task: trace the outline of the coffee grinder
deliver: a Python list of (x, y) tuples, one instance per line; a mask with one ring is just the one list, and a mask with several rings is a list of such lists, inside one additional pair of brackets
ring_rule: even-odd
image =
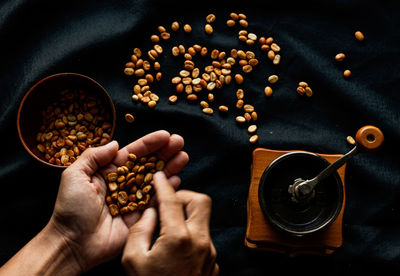
[(342, 225), (345, 206), (345, 174), (346, 162), (359, 152), (368, 152), (378, 149), (383, 142), (384, 138), (383, 134), (377, 127), (368, 125), (358, 130), (355, 137), (356, 145), (346, 154), (321, 154), (305, 151), (286, 151), (258, 148), (253, 151), (251, 171), (251, 179), (247, 204), (247, 226), (245, 240), (245, 244), (249, 249), (274, 251), (293, 256), (301, 254), (326, 255), (331, 254), (343, 244)]

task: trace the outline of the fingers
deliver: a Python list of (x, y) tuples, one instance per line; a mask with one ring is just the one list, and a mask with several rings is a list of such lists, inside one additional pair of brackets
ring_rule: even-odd
[(216, 263), (216, 250), (212, 242), (209, 230), (209, 225), (211, 213), (211, 198), (207, 195), (186, 190), (182, 190), (177, 192), (176, 191), (176, 196), (183, 204), (186, 215), (186, 221), (187, 227), (192, 236), (196, 236), (196, 241), (200, 244), (200, 248), (207, 248), (204, 254), (205, 261), (203, 267), (203, 275), (218, 275), (219, 271), (219, 267)]
[(217, 263), (216, 262), (213, 268), (212, 273), (209, 275), (214, 276), (218, 276), (219, 274), (219, 267)]
[(188, 226), (191, 230), (195, 231), (203, 235), (209, 235), (209, 224), (211, 212), (211, 198), (207, 195), (186, 190), (183, 190), (176, 192), (177, 198), (181, 201), (184, 207), (187, 217), (186, 222)]
[(179, 151), (183, 148), (184, 144), (184, 140), (181, 136), (176, 134), (172, 134), (169, 138), (169, 140), (167, 146), (164, 147), (157, 153), (158, 157), (162, 159), (163, 160), (168, 160)]
[(73, 169), (84, 172), (85, 175), (91, 176), (100, 168), (111, 162), (116, 155), (118, 150), (118, 144), (115, 140), (105, 145), (94, 148), (89, 148), (85, 150), (82, 154), (68, 169), (72, 170)]
[(169, 177), (177, 174), (186, 166), (189, 161), (189, 157), (187, 153), (185, 152), (181, 151), (179, 152), (178, 152), (167, 162), (165, 166), (164, 171), (167, 177)]
[[(115, 171), (117, 166), (124, 164), (127, 161), (129, 153), (133, 153), (139, 157), (155, 153), (157, 153), (158, 157), (165, 161), (168, 161), (165, 167), (165, 171), (168, 177), (178, 173), (188, 163), (189, 159), (187, 154), (180, 151), (184, 145), (184, 141), (182, 137), (178, 135), (174, 135), (170, 136), (168, 132), (162, 130), (151, 133), (128, 145), (119, 150), (113, 161), (102, 173), (104, 177), (110, 172)], [(170, 161), (172, 161), (170, 165)]]
[(172, 233), (186, 229), (185, 221), (184, 217), (184, 213), (181, 202), (177, 197), (174, 189), (169, 182), (164, 172), (157, 172), (153, 177), (155, 190), (158, 203), (159, 217), (160, 215), (161, 230), (160, 234)]
[(214, 245), (211, 240), (211, 251), (210, 256), (211, 270), (209, 274), (213, 276), (219, 274), (219, 267), (217, 263), (216, 262), (217, 253)]
[(133, 153), (139, 157), (141, 156), (145, 156), (152, 153), (156, 152), (165, 146), (170, 142), (170, 135), (167, 131), (161, 130), (146, 135), (143, 137), (129, 144), (121, 149), (118, 153), (113, 162), (116, 166), (120, 166), (125, 163), (128, 158), (128, 153)]
[[(123, 216), (123, 219), (128, 228), (129, 228), (133, 225), (140, 219), (141, 215), (142, 214), (138, 211), (136, 211), (127, 214)], [(181, 182), (181, 180), (179, 176), (173, 175), (175, 176), (170, 177), (168, 180), (170, 184), (173, 188), (175, 190), (178, 188)], [(155, 197), (154, 197), (152, 198), (151, 198), (149, 206), (153, 207), (156, 205), (155, 202)]]
[(216, 274), (214, 273), (219, 272), (219, 268), (217, 262), (216, 264), (216, 259), (217, 255), (216, 250), (211, 240), (211, 238), (209, 238), (207, 242), (206, 240), (207, 246), (207, 248), (208, 252), (204, 252), (204, 260), (203, 264), (202, 273), (201, 275), (218, 275), (218, 273)]
[(127, 227), (129, 228), (131, 227), (140, 220), (142, 213), (139, 211), (133, 211), (135, 212), (130, 212), (126, 214), (122, 217)]
[(153, 235), (157, 224), (157, 211), (151, 207), (146, 209), (143, 213), (141, 217), (133, 226), (129, 228), (129, 233), (126, 244), (124, 250), (124, 254), (133, 255), (137, 255), (146, 253), (150, 249)]
[(172, 176), (168, 179), (168, 180), (170, 184), (174, 189), (175, 190), (177, 190), (181, 183), (181, 178), (179, 176), (175, 175), (174, 175)]
[(178, 173), (185, 167), (189, 160), (188, 154), (186, 152), (180, 151), (184, 145), (184, 140), (180, 135), (172, 134), (169, 139), (168, 145), (163, 148), (157, 153), (158, 157), (165, 161), (168, 161), (164, 169), (164, 171), (168, 177), (169, 177)]

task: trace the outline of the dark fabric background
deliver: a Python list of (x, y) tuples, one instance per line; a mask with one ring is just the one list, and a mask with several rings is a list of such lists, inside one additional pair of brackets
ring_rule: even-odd
[[(399, 142), (400, 82), (400, 10), (386, 1), (330, 1), (293, 3), (289, 1), (243, 1), (239, 3), (218, 1), (108, 1), (104, 0), (58, 1), (2, 0), (0, 4), (0, 130), (1, 148), (0, 171), (1, 206), (0, 219), (0, 264), (4, 263), (37, 233), (49, 220), (56, 197), (61, 171), (43, 166), (29, 156), (19, 141), (16, 126), (16, 117), (19, 103), (29, 88), (46, 75), (63, 72), (75, 72), (85, 74), (95, 79), (107, 89), (117, 108), (117, 125), (115, 138), (122, 146), (154, 130), (163, 129), (182, 135), (191, 160), (181, 174), (182, 187), (208, 194), (214, 200), (210, 231), (218, 253), (221, 275), (265, 275), (273, 271), (331, 275), (364, 272), (400, 272), (400, 166), (394, 153)], [(246, 203), (249, 185), (252, 150), (257, 147), (288, 150), (308, 150), (320, 153), (346, 153), (350, 148), (344, 139), (368, 123), (381, 128), (385, 135), (385, 146), (376, 153), (359, 155), (347, 163), (346, 190), (347, 202), (344, 217), (344, 245), (330, 257), (305, 256), (290, 258), (274, 253), (249, 251), (244, 246), (246, 223)], [(184, 99), (172, 106), (167, 100), (174, 90), (169, 80), (183, 68), (182, 58), (172, 58), (170, 47), (180, 44), (188, 46), (197, 43), (211, 49), (254, 49), (261, 63), (247, 76), (242, 87), (246, 93), (246, 100), (254, 105), (259, 115), (258, 144), (252, 145), (248, 142), (249, 134), (235, 123), (235, 91), (240, 86), (233, 84), (216, 93), (216, 103), (229, 105), (231, 111), (224, 117), (217, 112), (212, 116), (203, 114), (198, 104), (188, 104)], [(161, 42), (165, 50), (160, 59), (164, 79), (152, 89), (160, 95), (160, 102), (154, 110), (130, 101), (134, 79), (123, 75), (123, 68), (135, 46), (143, 50), (151, 48), (150, 35), (157, 32), (157, 25), (169, 26), (173, 20), (193, 25), (193, 33), (184, 35), (182, 29), (167, 42)], [(225, 25), (229, 12), (244, 12), (248, 16), (249, 30), (260, 36), (273, 36), (282, 48), (282, 63), (277, 67), (272, 65), (257, 47), (247, 47), (237, 40), (238, 27), (229, 30)], [(124, 275), (118, 258), (91, 270), (85, 275)], [(266, 98), (262, 92), (271, 73), (277, 73), (280, 77), (272, 98)], [(308, 81), (315, 93), (312, 98), (299, 97), (296, 93), (297, 82)], [(217, 15), (213, 35), (207, 36), (203, 29), (206, 15), (211, 12)], [(354, 39), (354, 32), (358, 29), (364, 32), (366, 39), (361, 44)], [(345, 52), (348, 56), (342, 64), (335, 63), (334, 56), (339, 52)], [(132, 125), (124, 121), (125, 112), (131, 112), (137, 119)], [(342, 71), (349, 67), (353, 73), (350, 79), (343, 79)]]

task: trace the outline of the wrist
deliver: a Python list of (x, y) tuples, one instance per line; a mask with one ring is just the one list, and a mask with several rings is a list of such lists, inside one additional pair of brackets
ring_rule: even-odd
[(63, 236), (49, 223), (44, 229), (40, 232), (4, 265), (0, 269), (0, 275), (14, 276), (15, 275), (39, 275), (43, 276), (50, 275), (77, 275), (82, 274), (83, 270), (70, 246)]
[(54, 256), (58, 256), (57, 259), (53, 260), (53, 265), (59, 272), (61, 268), (69, 271), (66, 275), (78, 275), (82, 274), (85, 270), (85, 264), (80, 257), (79, 251), (75, 249), (77, 248), (69, 238), (64, 235), (52, 220), (46, 225), (46, 226), (39, 234), (43, 240), (52, 251)]
[(42, 245), (43, 250), (47, 250), (47, 252), (44, 256), (43, 272), (42, 270), (43, 275), (81, 275), (84, 271), (83, 266), (80, 262), (77, 252), (74, 250), (70, 240), (67, 239), (57, 228), (52, 222), (49, 222), (43, 230), (39, 233), (37, 237)]

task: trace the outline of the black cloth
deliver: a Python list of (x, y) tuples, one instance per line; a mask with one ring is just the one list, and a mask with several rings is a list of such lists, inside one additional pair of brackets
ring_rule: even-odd
[[(117, 124), (114, 138), (123, 146), (152, 131), (162, 129), (182, 135), (190, 161), (181, 174), (183, 188), (208, 194), (212, 199), (211, 235), (217, 250), (222, 275), (266, 275), (271, 271), (351, 275), (349, 273), (400, 271), (400, 166), (394, 152), (400, 139), (399, 123), (400, 101), (399, 93), (400, 77), (400, 13), (397, 7), (386, 1), (330, 1), (293, 3), (289, 1), (254, 1), (230, 2), (184, 1), (53, 1), (3, 0), (0, 4), (0, 110), (1, 156), (0, 163), (1, 205), (0, 264), (4, 263), (44, 227), (52, 213), (61, 174), (60, 170), (44, 166), (29, 156), (19, 140), (16, 125), (17, 110), (24, 95), (38, 80), (55, 73), (74, 72), (88, 75), (103, 85), (113, 99), (117, 112)], [(346, 206), (343, 225), (344, 243), (333, 255), (326, 257), (304, 256), (291, 258), (275, 253), (250, 251), (244, 245), (246, 225), (246, 203), (250, 180), (251, 153), (257, 147), (286, 150), (307, 150), (319, 153), (346, 153), (350, 148), (345, 138), (367, 124), (377, 125), (385, 134), (385, 145), (375, 153), (358, 155), (348, 162), (346, 174)], [(227, 51), (232, 48), (254, 50), (260, 62), (250, 74), (244, 74), (245, 80), (241, 86), (233, 82), (215, 93), (214, 112), (212, 116), (202, 113), (198, 102), (190, 103), (180, 94), (178, 103), (170, 105), (167, 98), (175, 92), (170, 80), (183, 68), (183, 57), (172, 57), (171, 47), (181, 44), (188, 47), (195, 44)], [(132, 102), (131, 97), (135, 78), (124, 75), (123, 70), (135, 46), (146, 52), (153, 46), (149, 36), (156, 34), (158, 25), (164, 25), (171, 33), (171, 40), (159, 42), (165, 49), (160, 57), (162, 80), (152, 88), (160, 97), (159, 103), (152, 111), (143, 104)], [(230, 12), (246, 13), (249, 23), (248, 30), (260, 36), (273, 36), (281, 48), (281, 64), (273, 66), (258, 44), (249, 47), (238, 40), (239, 25), (229, 29), (225, 24)], [(258, 114), (258, 143), (250, 144), (247, 129), (236, 124), (235, 90), (244, 88), (246, 102), (254, 105)], [(86, 275), (124, 275), (119, 257), (90, 270)], [(307, 81), (315, 94), (310, 98), (298, 96), (296, 89), (299, 81)], [(263, 92), (270, 74), (279, 74), (279, 81), (272, 85), (274, 95), (267, 99)], [(208, 35), (204, 33), (205, 17), (210, 13), (215, 13), (214, 34)], [(136, 117), (134, 124), (126, 124), (124, 116), (128, 111)], [(215, 108), (222, 103), (231, 110), (223, 116)], [(182, 24), (177, 33), (170, 31), (170, 24), (176, 20)], [(347, 58), (339, 64), (333, 59), (338, 52), (344, 52)], [(212, 60), (195, 57), (201, 70)], [(357, 29), (366, 35), (362, 43), (353, 37)], [(181, 28), (186, 22), (192, 26), (193, 32), (186, 35)], [(343, 71), (348, 68), (353, 72), (349, 79), (343, 78)], [(234, 72), (241, 72), (236, 66)]]

